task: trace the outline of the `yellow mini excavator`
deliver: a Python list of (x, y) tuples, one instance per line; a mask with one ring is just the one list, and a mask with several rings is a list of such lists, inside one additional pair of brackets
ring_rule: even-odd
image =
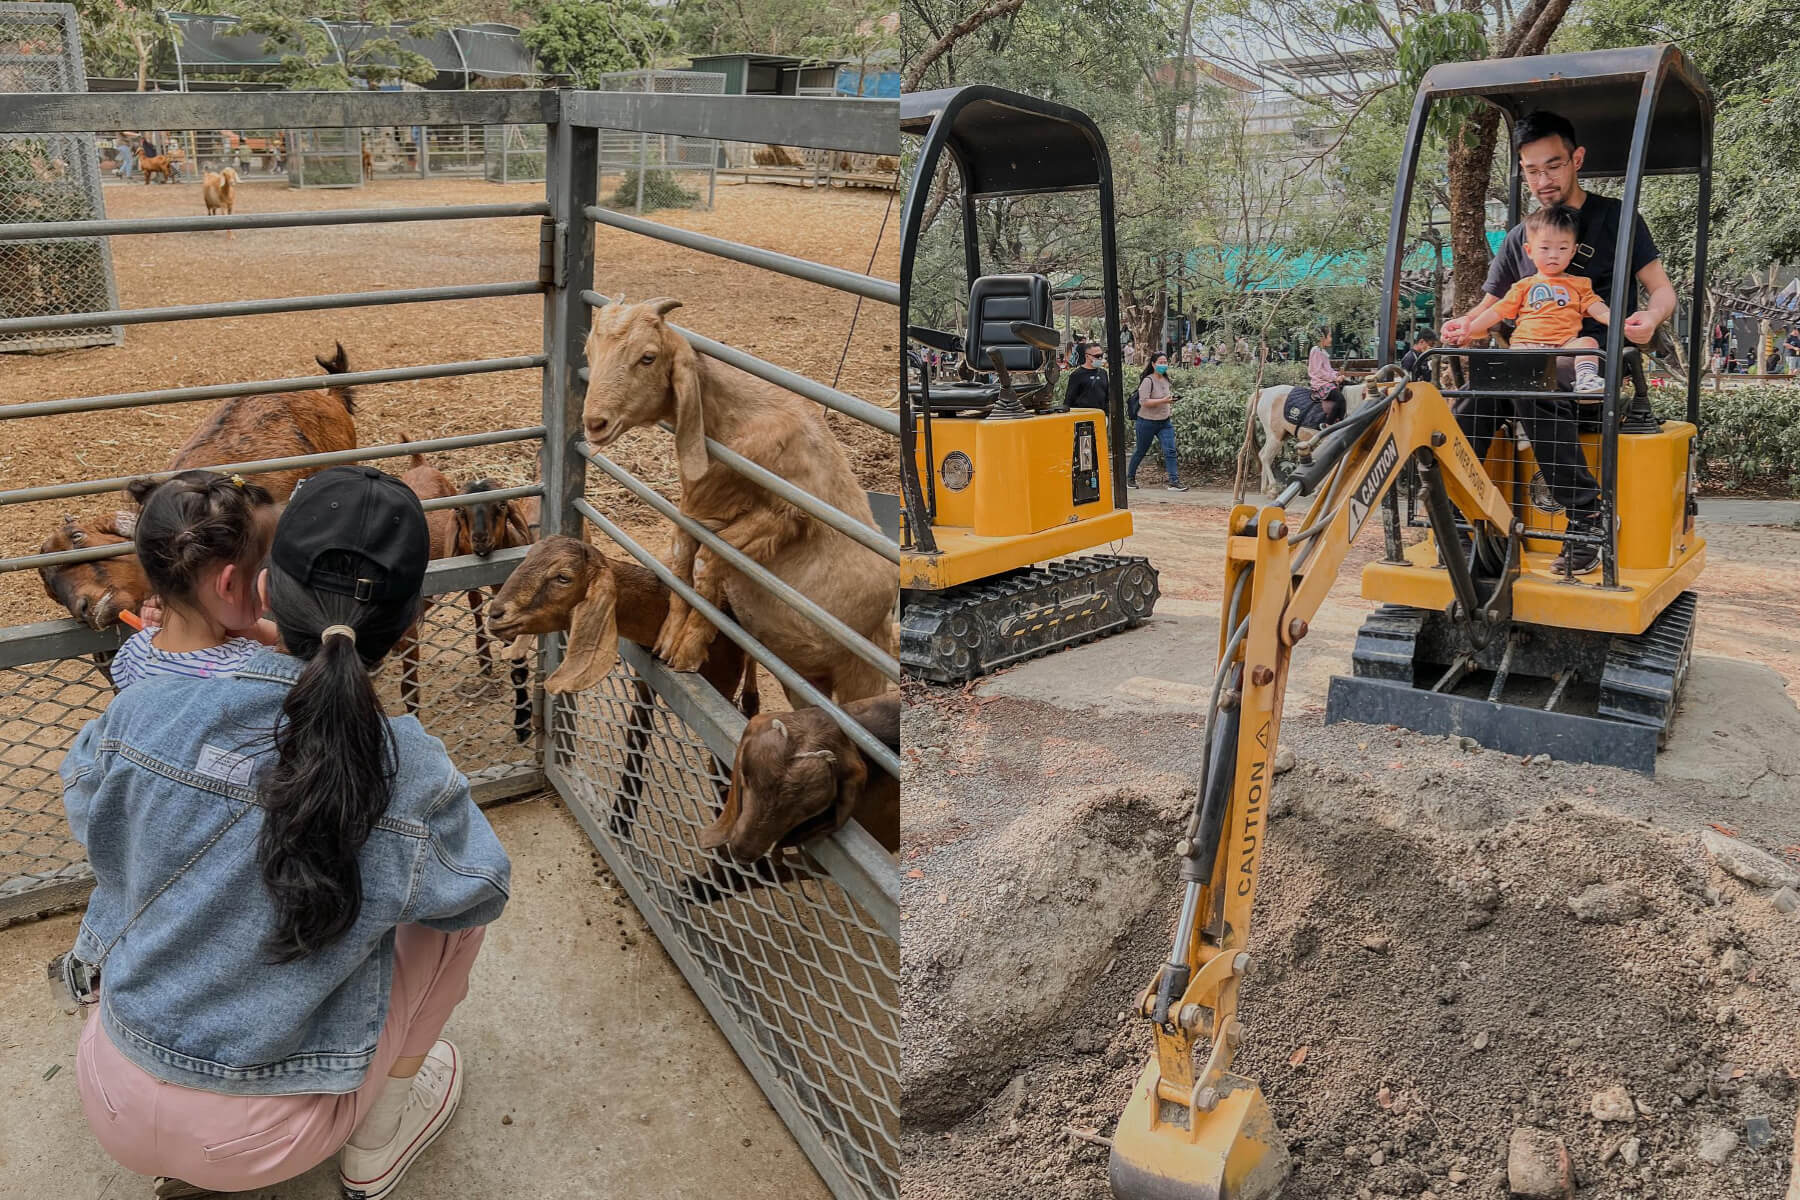
[[(971, 86), (901, 96), (901, 131), (921, 137), (902, 216), (902, 324), (901, 470), (904, 513), (900, 660), (911, 676), (937, 682), (965, 681), (1001, 666), (1139, 624), (1149, 616), (1158, 594), (1158, 575), (1145, 558), (1112, 554), (1065, 557), (1129, 537), (1133, 528), (1125, 497), (1125, 432), (1111, 169), (1103, 137), (1088, 117), (1067, 107), (992, 87)], [(978, 222), (981, 205), (1011, 197), (1093, 192), (1097, 198), (1110, 391), (1107, 409), (1066, 408), (1059, 395), (1051, 282), (1039, 273), (983, 274)], [(968, 289), (966, 334), (913, 326), (915, 265), (939, 167), (947, 162), (955, 169)], [(925, 351), (947, 354), (958, 370), (956, 380), (934, 379)], [(936, 209), (948, 208), (948, 194), (936, 197)]]
[[(1218, 662), (1196, 805), (1177, 850), (1184, 887), (1170, 954), (1135, 1005), (1156, 1043), (1112, 1138), (1109, 1180), (1119, 1200), (1275, 1200), (1288, 1170), (1288, 1151), (1257, 1084), (1232, 1069), (1247, 1030), (1239, 1018), (1239, 988), (1250, 968), (1249, 927), (1267, 825), (1269, 792), (1290, 660), (1359, 532), (1380, 509), (1389, 554), (1363, 571), (1364, 596), (1385, 601), (1358, 638), (1353, 680), (1334, 680), (1328, 718), (1397, 723), (1425, 731), (1462, 732), (1510, 750), (1646, 767), (1673, 714), (1692, 648), (1694, 593), (1705, 550), (1693, 524), (1691, 453), (1697, 430), (1701, 321), (1694, 320), (1689, 338), (1688, 420), (1658, 420), (1615, 320), (1605, 349), (1607, 387), (1582, 439), (1606, 506), (1600, 579), (1553, 572), (1550, 549), (1578, 534), (1531, 506), (1531, 458), (1503, 436), (1483, 459), (1465, 436), (1450, 402), (1542, 400), (1558, 350), (1464, 350), (1474, 387), (1447, 394), (1388, 365), (1374, 376), (1372, 404), (1321, 433), (1312, 458), (1271, 505), (1238, 505), (1229, 517)], [(1622, 175), (1622, 222), (1633, 222), (1645, 172), (1700, 176), (1693, 296), (1703, 298), (1713, 105), (1703, 79), (1677, 48), (1664, 46), (1439, 66), (1425, 76), (1414, 108), (1393, 209), (1379, 345), (1392, 346), (1404, 228), (1421, 137), (1433, 101), (1466, 96), (1497, 105), (1512, 122), (1541, 107), (1571, 118), (1590, 153), (1584, 176)], [(1395, 496), (1412, 489), (1430, 535), (1408, 547)], [(1628, 261), (1621, 252), (1608, 302), (1614, 315), (1634, 311)], [(1508, 702), (1507, 691), (1525, 675), (1541, 676), (1530, 703)], [(1591, 711), (1568, 710), (1582, 687)], [(1623, 377), (1634, 382), (1629, 404), (1620, 404)], [(1298, 518), (1289, 509), (1302, 495), (1313, 498)], [(1457, 693), (1473, 677), (1478, 694)]]

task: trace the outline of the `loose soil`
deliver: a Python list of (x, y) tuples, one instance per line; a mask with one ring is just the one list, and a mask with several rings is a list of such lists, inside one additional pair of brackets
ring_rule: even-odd
[[(353, 370), (537, 353), (542, 351), (542, 301), (536, 296), (127, 326), (123, 346), (0, 356), (0, 404), (308, 374), (336, 340), (344, 343)], [(138, 308), (199, 302), (536, 279), (538, 219), (483, 220), (119, 237), (112, 240), (121, 307)], [(839, 386), (874, 403), (892, 405), (896, 327), (890, 307), (864, 301), (846, 352), (856, 297), (621, 231), (597, 233), (595, 287), (635, 300), (668, 295), (684, 301), (676, 322), (828, 383), (842, 370)], [(672, 210), (651, 214), (660, 221), (887, 278), (897, 275), (898, 220), (889, 191), (721, 185), (714, 211)], [(196, 403), (8, 422), (0, 442), (0, 485), (9, 488), (115, 476), (162, 468), (213, 406)], [(363, 445), (535, 425), (541, 420), (541, 372), (525, 371), (358, 388), (358, 436)], [(295, 190), (271, 183), (241, 187), (238, 212), (521, 202), (543, 198), (543, 185), (413, 180), (376, 182), (354, 192)], [(98, 495), (78, 501), (0, 508), (0, 557), (33, 553), (64, 511), (110, 513), (121, 498)], [(203, 215), (198, 185), (109, 186), (104, 191), (108, 217)], [(868, 488), (897, 491), (894, 440), (833, 413), (829, 419)], [(438, 464), (460, 482), (486, 473), (519, 483), (533, 475), (533, 443), (436, 455)], [(671, 444), (659, 431), (640, 431), (616, 446), (613, 458), (670, 495), (679, 494)], [(29, 572), (0, 576), (0, 626), (63, 616)], [(660, 553), (666, 526), (610, 481), (589, 487), (595, 503)]]
[[(1800, 533), (1712, 526), (1695, 667), (1657, 778), (1559, 763), (1535, 764), (1394, 728), (1322, 724), (1324, 679), (1347, 666), (1349, 641), (1367, 608), (1347, 570), (1297, 657), (1281, 740), (1299, 764), (1276, 782), (1250, 945), (1257, 964), (1239, 1008), (1248, 1035), (1236, 1067), (1261, 1083), (1295, 1158), (1285, 1199), (1503, 1197), (1506, 1148), (1515, 1127), (1542, 1126), (1567, 1142), (1583, 1197), (1771, 1200), (1786, 1183), (1800, 1049), (1800, 921), (1709, 861), (1697, 831), (1714, 822), (1774, 852), (1800, 839), (1800, 713), (1794, 706), (1800, 654), (1790, 630)], [(1179, 890), (1171, 848), (1191, 802), (1203, 711), (1194, 706), (1113, 699), (1110, 681), (1121, 675), (1175, 676), (1167, 625), (1070, 651), (969, 690), (912, 689), (904, 727), (908, 812), (903, 850), (904, 1152), (909, 1198), (1106, 1197), (1106, 1149), (1081, 1135), (1109, 1136), (1151, 1048), (1147, 1028), (1124, 1015), (1167, 952)], [(1158, 505), (1147, 490), (1132, 545), (1162, 568), (1166, 617), (1197, 660), (1215, 655), (1222, 510)], [(1642, 909), (1607, 924), (1579, 920), (1569, 902), (1592, 886), (1622, 883)], [(1603, 1123), (1590, 1114), (1594, 1095), (1622, 1086), (1639, 1106), (1635, 1120)], [(1720, 1167), (1699, 1158), (1701, 1142), (1724, 1129), (1740, 1143)], [(1770, 1141), (1752, 1150), (1746, 1120), (1766, 1117)], [(1069, 680), (1095, 689), (1087, 704), (1055, 692)], [(1633, 1137), (1635, 1166), (1618, 1152)]]

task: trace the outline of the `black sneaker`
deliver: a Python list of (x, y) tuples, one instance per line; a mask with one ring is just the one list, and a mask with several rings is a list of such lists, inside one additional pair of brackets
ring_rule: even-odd
[(1186, 492), (1190, 490), (1189, 486), (1178, 482), (1172, 482), (1167, 485), (1167, 490), (1177, 492)]
[[(1598, 546), (1584, 544), (1565, 544), (1564, 549), (1551, 563), (1551, 569), (1554, 574), (1580, 576), (1590, 574), (1599, 568), (1602, 557)], [(1573, 533), (1582, 533), (1598, 536), (1603, 528), (1597, 523), (1578, 522), (1570, 525), (1569, 530)]]
[(1128, 478), (1126, 486), (1130, 489), (1136, 489), (1140, 486), (1134, 478)]

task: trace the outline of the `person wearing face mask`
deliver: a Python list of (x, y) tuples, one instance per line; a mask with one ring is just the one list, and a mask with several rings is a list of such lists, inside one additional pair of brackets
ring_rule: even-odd
[(1171, 418), (1173, 394), (1168, 376), (1169, 360), (1166, 354), (1158, 354), (1142, 373), (1135, 395), (1136, 401), (1135, 428), (1136, 446), (1127, 471), (1127, 486), (1137, 488), (1136, 471), (1148, 452), (1153, 440), (1161, 443), (1169, 491), (1189, 491), (1179, 480), (1174, 433)]
[(1088, 342), (1081, 349), (1081, 365), (1069, 375), (1064, 398), (1065, 407), (1107, 410), (1109, 403), (1109, 379), (1104, 363), (1104, 348), (1099, 342)]

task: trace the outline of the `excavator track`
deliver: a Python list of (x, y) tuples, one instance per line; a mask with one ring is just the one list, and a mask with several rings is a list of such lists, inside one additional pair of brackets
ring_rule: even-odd
[[(1641, 635), (1611, 635), (1521, 625), (1478, 649), (1468, 644), (1444, 613), (1384, 604), (1365, 620), (1352, 650), (1353, 678), (1334, 677), (1328, 697), (1327, 720), (1399, 725), (1419, 732), (1468, 736), (1490, 748), (1520, 754), (1547, 752), (1562, 760), (1602, 763), (1653, 774), (1656, 750), (1666, 744), (1691, 660), (1697, 605), (1697, 594), (1685, 591), (1668, 605)], [(1596, 694), (1587, 712), (1573, 712), (1565, 700), (1555, 704), (1508, 702), (1486, 675), (1477, 696), (1433, 688), (1453, 664), (1466, 657), (1470, 670), (1511, 675), (1509, 679), (1561, 680), (1552, 695), (1560, 699), (1567, 684), (1580, 684)]]
[(963, 682), (1014, 663), (1141, 624), (1151, 613), (1160, 593), (1158, 571), (1142, 556), (1091, 555), (1018, 570), (941, 591), (907, 591), (902, 604), (900, 660), (909, 676), (938, 683)]

